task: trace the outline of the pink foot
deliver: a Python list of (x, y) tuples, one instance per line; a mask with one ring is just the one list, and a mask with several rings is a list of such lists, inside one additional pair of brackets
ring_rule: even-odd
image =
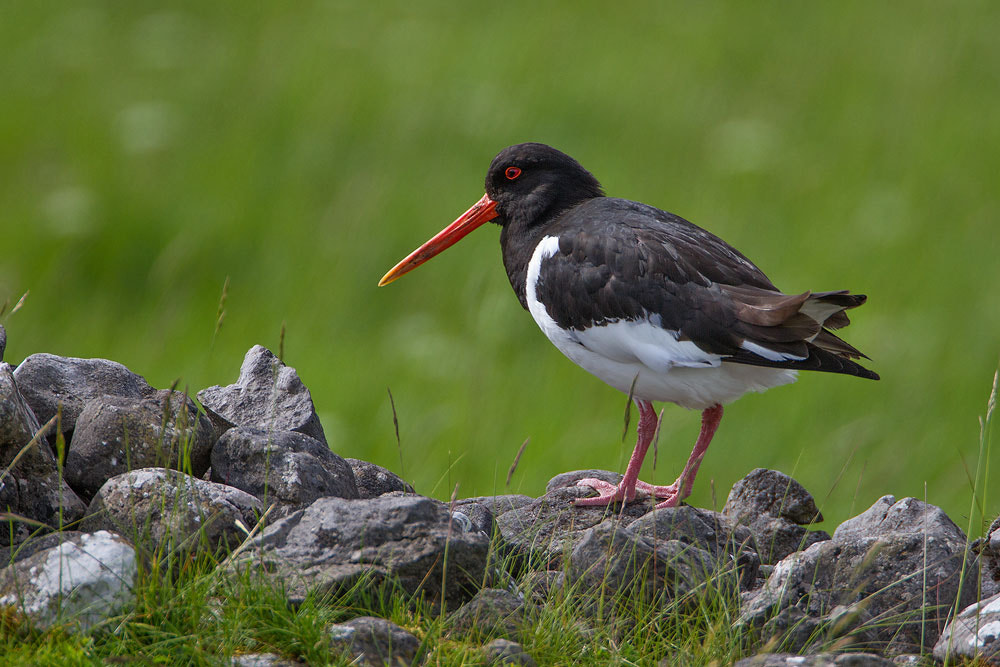
[(593, 488), (599, 495), (595, 497), (575, 499), (574, 504), (578, 506), (605, 506), (619, 502), (630, 502), (638, 498), (651, 497), (664, 500), (660, 503), (655, 508), (672, 507), (679, 505), (681, 499), (678, 492), (678, 484), (663, 486), (653, 485), (638, 479), (632, 490), (626, 490), (623, 482), (615, 485), (605, 481), (593, 478), (586, 478), (578, 481), (575, 485)]

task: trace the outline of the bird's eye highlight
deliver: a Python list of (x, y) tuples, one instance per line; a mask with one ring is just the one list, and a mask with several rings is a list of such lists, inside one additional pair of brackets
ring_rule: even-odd
[(505, 177), (509, 180), (515, 180), (521, 175), (522, 171), (519, 167), (512, 166), (505, 169)]

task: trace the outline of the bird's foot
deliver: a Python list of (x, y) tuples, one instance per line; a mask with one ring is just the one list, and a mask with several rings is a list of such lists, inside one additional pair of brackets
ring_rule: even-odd
[(627, 490), (624, 480), (617, 485), (601, 480), (593, 478), (586, 478), (578, 481), (575, 485), (589, 487), (598, 492), (598, 496), (592, 497), (575, 499), (574, 504), (578, 506), (605, 506), (618, 502), (630, 502), (638, 497), (650, 497), (663, 500), (656, 505), (656, 509), (667, 507), (674, 507), (679, 505), (681, 500), (677, 483), (667, 486), (657, 486), (638, 480), (633, 488)]
[(573, 501), (575, 506), (606, 506), (618, 502), (628, 502), (634, 499), (636, 494), (635, 488), (625, 489), (624, 481), (617, 485), (594, 478), (585, 478), (576, 482), (577, 486), (589, 487), (597, 491), (599, 495), (594, 497), (578, 498)]

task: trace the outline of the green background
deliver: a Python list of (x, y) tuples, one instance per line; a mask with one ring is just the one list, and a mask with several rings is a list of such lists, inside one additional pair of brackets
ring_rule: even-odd
[[(285, 325), (285, 357), (310, 388), (332, 449), (401, 471), (421, 492), (444, 498), (504, 492), (506, 472), (523, 440), (531, 438), (509, 489), (538, 496), (549, 476), (576, 468), (623, 469), (635, 437), (621, 441), (624, 397), (563, 359), (520, 308), (501, 268), (496, 227), (488, 226), (390, 288), (375, 288), (385, 270), (479, 199), (490, 158), (508, 143), (546, 142), (580, 159), (613, 195), (640, 200), (683, 215), (740, 248), (787, 292), (848, 288), (870, 296), (844, 337), (871, 356), (881, 383), (818, 373), (730, 406), (689, 502), (720, 507), (732, 483), (757, 466), (777, 468), (798, 478), (820, 500), (829, 529), (884, 494), (913, 495), (943, 506), (964, 529), (970, 509), (969, 474), (980, 463), (979, 428), (1000, 351), (1000, 219), (1000, 4), (982, 3), (501, 3), (107, 3), (85, 2), (6, 4), (0, 24), (0, 302), (31, 292), (20, 310), (4, 317), (12, 364), (35, 352), (116, 359), (162, 388), (177, 380), (192, 391), (234, 381), (245, 350), (259, 342), (276, 351)], [(647, 462), (644, 479), (672, 482), (697, 434), (698, 414), (667, 405), (656, 470)], [(401, 441), (397, 451), (387, 386), (395, 397)], [(216, 336), (219, 300), (229, 278), (224, 321)], [(1000, 510), (996, 492), (987, 495), (987, 519)]]

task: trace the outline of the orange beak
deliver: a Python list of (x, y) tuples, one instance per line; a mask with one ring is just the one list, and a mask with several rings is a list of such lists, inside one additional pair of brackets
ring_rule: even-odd
[(452, 223), (407, 256), (383, 276), (377, 285), (382, 286), (386, 285), (419, 266), (456, 243), (479, 226), (498, 217), (496, 210), (497, 204), (485, 194), (481, 199)]

